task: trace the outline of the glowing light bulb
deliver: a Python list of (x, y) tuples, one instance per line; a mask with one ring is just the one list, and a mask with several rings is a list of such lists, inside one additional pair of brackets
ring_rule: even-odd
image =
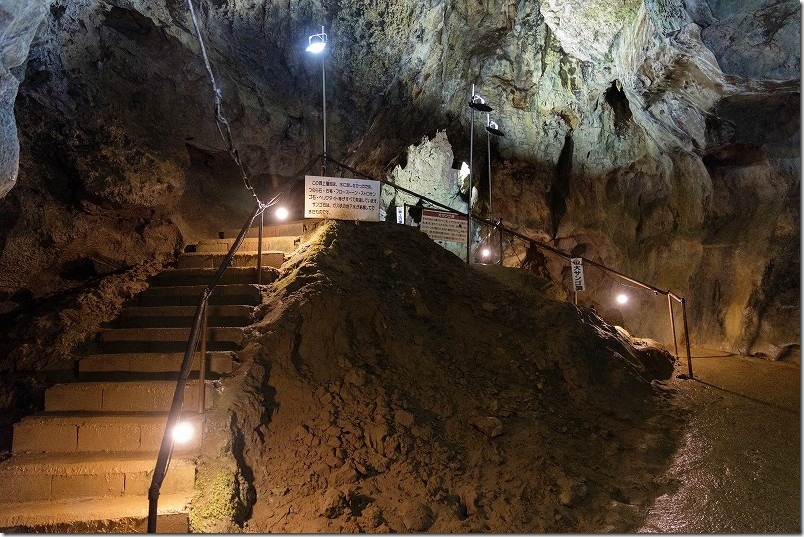
[(280, 220), (284, 220), (288, 218), (289, 214), (288, 210), (287, 209), (283, 207), (279, 207), (275, 212), (276, 218)]
[(488, 248), (484, 248), (482, 251), (482, 256), (485, 257), (489, 257), (490, 253), (490, 251)]
[(175, 443), (180, 444), (184, 444), (189, 442), (193, 438), (194, 434), (194, 429), (192, 425), (188, 422), (180, 422), (174, 427), (173, 432), (173, 439)]
[(618, 294), (616, 298), (617, 303), (622, 305), (627, 303), (628, 301), (628, 296), (624, 294)]

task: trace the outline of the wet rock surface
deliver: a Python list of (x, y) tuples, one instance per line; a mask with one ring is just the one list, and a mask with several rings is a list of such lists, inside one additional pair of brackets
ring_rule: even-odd
[(669, 383), (676, 392), (674, 403), (689, 413), (690, 418), (683, 432), (683, 439), (668, 471), (655, 480), (677, 486), (656, 499), (641, 531), (667, 533), (801, 533), (801, 443), (800, 410), (801, 397), (799, 368), (791, 364), (765, 361), (696, 348), (693, 357), (696, 381), (675, 380)]
[[(661, 473), (676, 442), (680, 419), (664, 414), (666, 399), (642, 361), (656, 364), (665, 380), (672, 370), (672, 359), (663, 351), (649, 356), (599, 319), (582, 320), (574, 306), (550, 300), (538, 290), (511, 278), (505, 283), (474, 271), (414, 229), (393, 224), (329, 223), (286, 264), (262, 306), (263, 320), (252, 327), (242, 374), (223, 385), (232, 401), (233, 422), (242, 434), (242, 465), (250, 470), (256, 495), (243, 529), (252, 532), (470, 532), (630, 531), (638, 527), (657, 489), (652, 479)], [(613, 496), (632, 506), (614, 514), (609, 509)], [(482, 307), (490, 302), (499, 305), (493, 313)]]

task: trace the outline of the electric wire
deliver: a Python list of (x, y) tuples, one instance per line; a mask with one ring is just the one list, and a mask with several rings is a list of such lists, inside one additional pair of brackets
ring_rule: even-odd
[(222, 109), (222, 93), (216, 81), (197, 19), (192, 0), (187, 0), (187, 2), (200, 48), (213, 90), (214, 98), (214, 108), (216, 119), (216, 126), (220, 136), (226, 147), (226, 149), (238, 167), (245, 186), (251, 193), (261, 207), (264, 205), (252, 186), (238, 153), (234, 146), (232, 134), (229, 122), (223, 114)]

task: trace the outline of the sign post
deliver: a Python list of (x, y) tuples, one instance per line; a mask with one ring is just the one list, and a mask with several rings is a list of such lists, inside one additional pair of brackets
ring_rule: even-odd
[(583, 269), (583, 258), (571, 258), (571, 268), (573, 285), (575, 293), (575, 303), (577, 306), (577, 293), (585, 291), (585, 285)]

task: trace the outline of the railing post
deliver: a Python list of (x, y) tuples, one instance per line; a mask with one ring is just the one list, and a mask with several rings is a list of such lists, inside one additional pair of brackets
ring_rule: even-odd
[(671, 293), (667, 294), (669, 310), (670, 317), (671, 329), (673, 337), (675, 353), (676, 360), (679, 360), (676, 332), (674, 317), (673, 304), (673, 298)]
[(198, 401), (198, 412), (202, 414), (205, 410), (205, 387), (206, 368), (207, 357), (206, 348), (208, 321), (208, 301), (206, 301), (203, 306), (201, 331), (200, 350), (199, 376), (198, 380), (199, 384)]
[(258, 236), (258, 247), (257, 270), (257, 278), (256, 280), (258, 285), (261, 284), (262, 262), (262, 245), (263, 241), (264, 209), (260, 213), (260, 218)]
[(500, 218), (497, 228), (499, 239), (500, 261), (500, 265), (504, 267), (504, 254), (503, 239), (502, 222), (502, 218)]
[(470, 254), (471, 256), (471, 204), (467, 214), (467, 264), (471, 266)]
[(691, 359), (690, 338), (687, 321), (686, 304), (686, 299), (682, 297), (681, 301), (682, 307), (684, 328), (686, 341), (686, 347), (688, 366), (688, 370), (690, 379), (694, 378), (693, 375), (693, 371)]

